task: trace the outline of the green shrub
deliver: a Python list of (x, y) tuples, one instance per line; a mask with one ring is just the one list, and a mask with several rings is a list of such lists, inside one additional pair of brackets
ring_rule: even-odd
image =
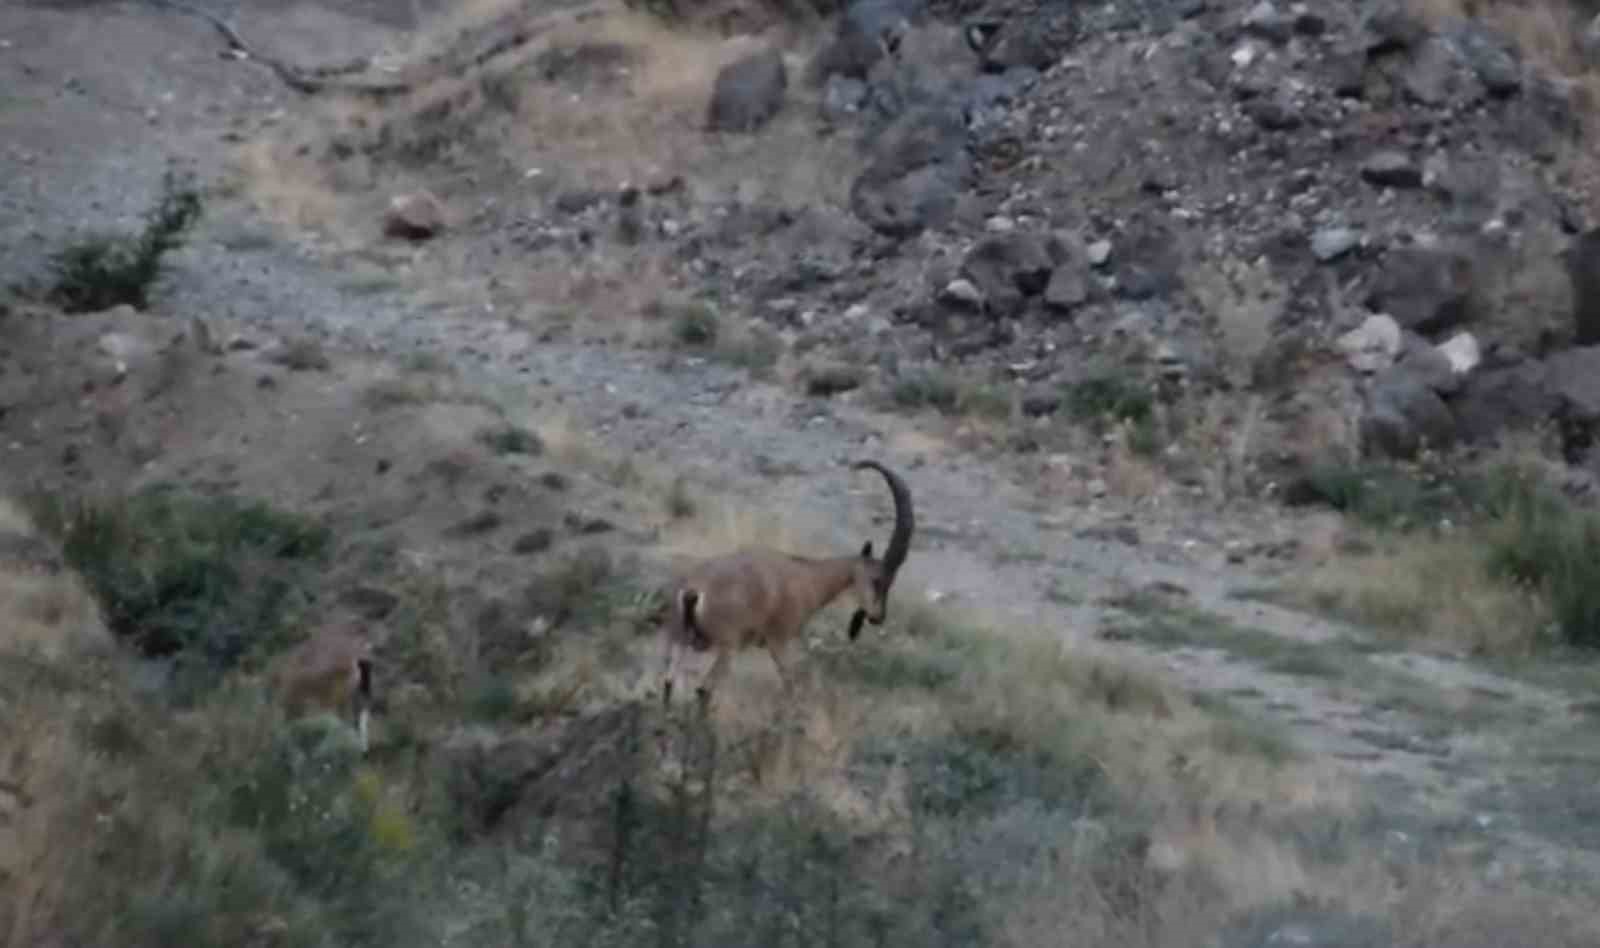
[(181, 184), (169, 171), (159, 203), (147, 213), (143, 230), (136, 236), (100, 234), (68, 246), (53, 256), (54, 283), (49, 296), (69, 312), (94, 312), (122, 304), (145, 308), (151, 288), (162, 271), (162, 256), (180, 245), (186, 232), (200, 216), (202, 204), (199, 192)]
[(274, 509), (264, 503), (227, 496), (210, 497), (157, 487), (118, 499), (70, 502), (55, 498), (35, 498), (35, 521), (60, 541), (65, 561), (82, 575), (101, 606), (111, 631), (149, 656), (177, 656), (180, 671), (203, 683), (235, 665), (251, 648), (276, 643), (290, 617), (304, 601), (316, 567), (325, 559), (332, 539), (328, 528), (313, 520)]

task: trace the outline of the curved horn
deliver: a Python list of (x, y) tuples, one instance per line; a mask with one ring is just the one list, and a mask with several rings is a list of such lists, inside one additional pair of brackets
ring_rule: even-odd
[(864, 460), (853, 464), (853, 470), (873, 469), (878, 471), (885, 479), (892, 495), (895, 508), (895, 524), (882, 560), (886, 579), (886, 588), (892, 585), (898, 570), (906, 558), (914, 529), (914, 511), (908, 487), (900, 477), (879, 462), (871, 460)]

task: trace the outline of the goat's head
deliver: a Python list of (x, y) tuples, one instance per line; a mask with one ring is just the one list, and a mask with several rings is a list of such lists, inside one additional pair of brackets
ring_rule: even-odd
[(909, 490), (901, 478), (878, 462), (867, 460), (852, 465), (855, 470), (875, 469), (885, 478), (893, 498), (895, 509), (895, 524), (887, 547), (881, 560), (874, 558), (871, 540), (863, 546), (854, 574), (853, 589), (857, 607), (850, 622), (848, 632), (850, 640), (857, 639), (863, 622), (870, 622), (876, 626), (882, 625), (887, 616), (887, 599), (897, 574), (907, 555), (914, 528), (914, 514)]

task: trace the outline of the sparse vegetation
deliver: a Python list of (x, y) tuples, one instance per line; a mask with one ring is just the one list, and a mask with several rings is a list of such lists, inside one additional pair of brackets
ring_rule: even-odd
[(537, 433), (527, 429), (512, 425), (482, 429), (478, 434), (478, 440), (496, 454), (509, 455), (537, 456), (543, 453), (544, 445)]
[(1398, 465), (1334, 466), (1312, 472), (1290, 488), (1290, 501), (1325, 503), (1384, 533), (1374, 537), (1372, 552), (1342, 558), (1293, 584), (1279, 596), (1400, 636), (1452, 646), (1477, 654), (1525, 654), (1558, 641), (1581, 646), (1600, 644), (1594, 633), (1600, 621), (1600, 569), (1591, 553), (1600, 537), (1600, 515), (1576, 507), (1549, 487), (1527, 465), (1501, 459), (1477, 468), (1450, 472)]
[(95, 235), (67, 247), (53, 256), (54, 284), (48, 295), (69, 312), (93, 312), (124, 304), (146, 308), (153, 285), (162, 272), (162, 258), (181, 244), (186, 232), (200, 216), (202, 205), (200, 193), (169, 172), (163, 181), (163, 191), (156, 206), (147, 214), (142, 231), (137, 236)]
[(155, 487), (121, 498), (76, 501), (44, 496), (36, 498), (31, 509), (40, 529), (59, 541), (65, 562), (82, 575), (98, 602), (111, 632), (149, 657), (175, 656), (182, 677), (192, 688), (209, 685), (251, 651), (277, 643), (291, 618), (307, 605), (311, 575), (331, 550), (330, 530), (313, 520), (280, 511), (263, 503), (229, 496), (202, 496), (171, 487)]

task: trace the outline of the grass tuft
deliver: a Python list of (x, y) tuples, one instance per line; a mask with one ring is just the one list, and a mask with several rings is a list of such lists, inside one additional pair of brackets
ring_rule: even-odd
[(170, 171), (163, 181), (163, 192), (156, 206), (147, 213), (143, 230), (137, 236), (97, 235), (64, 248), (53, 256), (54, 284), (48, 295), (68, 312), (94, 312), (125, 304), (142, 309), (147, 306), (151, 289), (162, 271), (162, 258), (177, 247), (203, 210), (199, 192), (183, 184)]

